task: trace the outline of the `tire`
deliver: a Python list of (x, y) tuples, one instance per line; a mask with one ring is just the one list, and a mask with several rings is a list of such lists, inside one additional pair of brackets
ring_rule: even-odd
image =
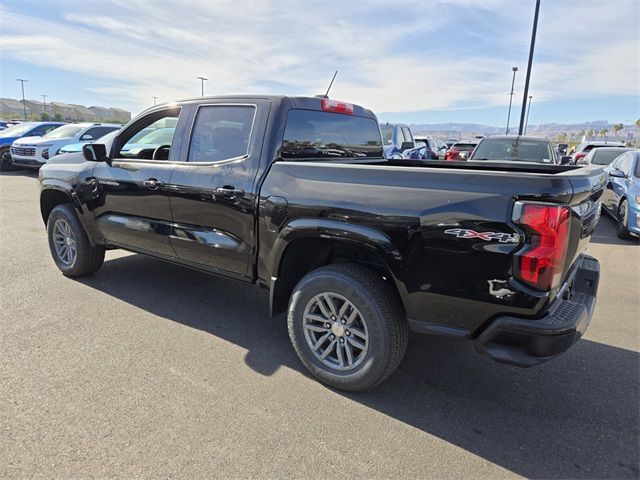
[[(337, 389), (351, 391), (362, 391), (376, 386), (388, 377), (399, 365), (406, 351), (408, 338), (408, 328), (403, 308), (395, 292), (378, 274), (357, 264), (342, 263), (322, 267), (311, 272), (301, 279), (293, 291), (288, 307), (288, 331), (293, 346), (301, 361), (313, 376), (322, 382)], [(340, 314), (334, 321), (331, 317), (332, 312)], [(320, 343), (322, 337), (328, 336)]]
[(628, 208), (627, 201), (625, 198), (620, 204), (618, 211), (616, 227), (616, 233), (619, 239), (629, 240), (634, 239), (628, 229)]
[(92, 246), (71, 204), (60, 204), (53, 209), (47, 221), (47, 228), (50, 251), (54, 261), (63, 274), (70, 277), (78, 277), (92, 274), (98, 270), (104, 262), (105, 248), (101, 246)]
[(0, 150), (0, 171), (13, 171), (17, 169), (13, 164), (10, 156), (9, 149), (4, 149)]

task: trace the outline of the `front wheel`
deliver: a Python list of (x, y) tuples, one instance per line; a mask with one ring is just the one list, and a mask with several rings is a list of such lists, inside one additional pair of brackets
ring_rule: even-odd
[(376, 272), (355, 264), (344, 263), (322, 267), (307, 274), (295, 288), (289, 304), (288, 317), (288, 330), (294, 349), (309, 372), (325, 384), (342, 390), (359, 391), (373, 387), (385, 380), (397, 367), (405, 354), (408, 337), (408, 328), (402, 307), (395, 293)]
[(9, 150), (5, 148), (6, 149), (0, 150), (0, 171), (11, 171), (16, 170), (16, 167), (13, 165)]
[(618, 211), (618, 216), (616, 228), (616, 233), (618, 237), (625, 240), (629, 240), (633, 238), (628, 229), (628, 209), (627, 200), (623, 200), (620, 205)]
[(92, 274), (102, 266), (105, 254), (105, 248), (101, 246), (92, 246), (71, 204), (62, 204), (57, 206), (52, 210), (47, 222), (47, 228), (50, 251), (54, 261), (63, 274), (72, 277), (77, 277)]

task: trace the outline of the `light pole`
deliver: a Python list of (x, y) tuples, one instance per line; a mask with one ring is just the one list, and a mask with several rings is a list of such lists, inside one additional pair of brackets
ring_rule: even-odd
[(506, 129), (505, 135), (509, 133), (510, 114), (512, 105), (512, 101), (514, 92), (514, 87), (516, 72), (518, 71), (518, 67), (514, 66), (512, 69), (513, 73), (511, 90), (509, 95), (510, 95), (508, 114)]
[(523, 95), (521, 114), (519, 128), (519, 135), (523, 135), (523, 128), (525, 117), (525, 110), (529, 86), (532, 63), (534, 51), (540, 4), (540, 0), (536, 0), (535, 10), (532, 31), (528, 63), (525, 81), (525, 85)]
[(24, 79), (17, 79), (15, 80), (21, 82), (22, 93), (23, 107), (24, 120), (26, 121), (27, 119), (26, 106), (25, 100), (24, 85), (25, 82), (28, 82), (28, 80)]
[(152, 96), (152, 97), (154, 101), (154, 106), (157, 105), (157, 101), (158, 97), (156, 96)]
[(208, 78), (201, 76), (196, 77), (196, 78), (201, 80), (201, 96), (204, 96), (204, 82), (209, 80), (208, 79)]
[(47, 95), (41, 95), (41, 96), (43, 99), (43, 113), (46, 118), (47, 113), (46, 110), (46, 99)]
[(527, 111), (525, 124), (524, 129), (524, 135), (526, 135), (528, 124), (528, 120), (531, 107), (531, 101), (533, 97), (531, 95), (527, 98), (529, 98), (528, 107)]

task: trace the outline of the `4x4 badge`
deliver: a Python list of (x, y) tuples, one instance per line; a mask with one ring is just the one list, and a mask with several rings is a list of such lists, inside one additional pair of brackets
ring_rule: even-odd
[(513, 242), (518, 242), (518, 234), (513, 234), (497, 232), (478, 232), (468, 229), (454, 228), (456, 229), (451, 229), (445, 230), (444, 234), (454, 235), (458, 238), (471, 239), (476, 238), (487, 241), (497, 240), (502, 243)]

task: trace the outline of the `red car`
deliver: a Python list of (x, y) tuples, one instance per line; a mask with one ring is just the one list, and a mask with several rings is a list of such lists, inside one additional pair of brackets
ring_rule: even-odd
[(453, 145), (445, 154), (445, 160), (453, 160), (466, 161), (469, 157), (477, 145), (477, 142), (469, 141), (465, 142), (458, 142)]

